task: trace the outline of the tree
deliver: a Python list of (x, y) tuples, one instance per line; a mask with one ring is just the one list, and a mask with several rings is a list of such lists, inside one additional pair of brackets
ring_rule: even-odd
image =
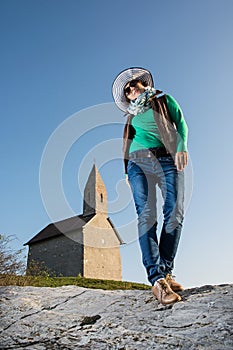
[(8, 236), (0, 234), (0, 274), (6, 274), (21, 275), (25, 273), (25, 263), (23, 260), (22, 252), (23, 254), (24, 249), (17, 250), (13, 250), (10, 246), (10, 243), (17, 238), (13, 235)]

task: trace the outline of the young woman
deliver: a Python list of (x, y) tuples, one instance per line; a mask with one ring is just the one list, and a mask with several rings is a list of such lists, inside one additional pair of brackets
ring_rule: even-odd
[[(152, 286), (152, 292), (163, 305), (182, 300), (177, 292), (182, 291), (183, 287), (173, 279), (172, 274), (176, 254), (180, 238), (184, 216), (184, 169), (188, 163), (187, 142), (188, 129), (182, 111), (175, 99), (171, 96), (155, 89), (151, 73), (143, 68), (134, 67), (122, 71), (115, 79), (112, 88), (113, 97), (116, 104), (128, 116), (124, 131), (123, 145), (125, 169), (132, 192), (138, 217), (138, 231), (143, 263), (147, 272), (148, 279)], [(164, 221), (159, 240), (157, 236), (156, 184), (160, 187), (164, 202), (163, 207)]]

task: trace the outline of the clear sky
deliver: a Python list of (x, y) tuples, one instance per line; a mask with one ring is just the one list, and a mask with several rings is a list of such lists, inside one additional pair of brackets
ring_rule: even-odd
[[(114, 78), (121, 70), (133, 66), (145, 67), (153, 73), (156, 87), (176, 97), (183, 110), (189, 127), (189, 142), (190, 164), (186, 176), (188, 192), (187, 208), (184, 228), (175, 266), (175, 275), (186, 287), (233, 282), (232, 254), (233, 242), (233, 229), (231, 225), (233, 187), (232, 138), (233, 27), (233, 0), (162, 0), (135, 1), (121, 0), (116, 1), (98, 0), (0, 0), (0, 29), (1, 51), (0, 59), (1, 165), (1, 211), (0, 232), (6, 234), (16, 234), (19, 240), (14, 244), (19, 248), (55, 218), (65, 219), (70, 211), (61, 207), (55, 184), (60, 181), (67, 204), (74, 214), (82, 214), (82, 189), (94, 159), (106, 184), (110, 203), (110, 217), (127, 244), (122, 247), (123, 279), (130, 281), (147, 282), (138, 247), (135, 231), (127, 230), (127, 220), (135, 224), (135, 213), (129, 190), (124, 182), (123, 166), (120, 159), (122, 130), (125, 119), (112, 102), (111, 87)], [(51, 136), (58, 136), (54, 145), (52, 157), (45, 159), (50, 145)], [(51, 203), (46, 204), (45, 192), (53, 197), (55, 212), (51, 213)]]

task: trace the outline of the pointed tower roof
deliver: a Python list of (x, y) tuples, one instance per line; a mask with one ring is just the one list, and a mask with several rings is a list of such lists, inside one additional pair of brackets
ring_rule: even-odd
[(94, 164), (87, 180), (87, 182), (84, 190), (83, 213), (84, 216), (93, 214), (100, 213), (107, 215), (108, 210), (107, 199), (107, 191), (105, 185), (96, 165), (97, 164)]

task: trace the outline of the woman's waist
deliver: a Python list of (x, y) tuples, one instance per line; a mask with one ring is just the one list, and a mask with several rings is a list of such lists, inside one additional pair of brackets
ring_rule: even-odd
[(144, 158), (154, 158), (167, 157), (172, 155), (167, 151), (165, 147), (161, 146), (163, 147), (158, 147), (144, 148), (133, 151), (129, 153), (129, 159)]

